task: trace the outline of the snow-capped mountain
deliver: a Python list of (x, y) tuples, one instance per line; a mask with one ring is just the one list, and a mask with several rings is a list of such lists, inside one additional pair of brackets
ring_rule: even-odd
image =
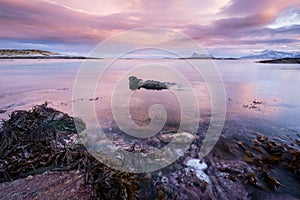
[(257, 58), (268, 59), (285, 58), (300, 58), (300, 52), (283, 52), (271, 50), (264, 50), (264, 51), (251, 55), (240, 57), (243, 58)]

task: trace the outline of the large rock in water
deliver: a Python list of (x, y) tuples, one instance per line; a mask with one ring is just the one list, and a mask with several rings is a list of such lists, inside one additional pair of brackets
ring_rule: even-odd
[(135, 90), (138, 89), (143, 88), (151, 90), (157, 90), (168, 89), (168, 87), (167, 83), (163, 82), (156, 81), (152, 80), (146, 80), (144, 83), (142, 79), (138, 79), (138, 78), (134, 76), (130, 76), (129, 79), (129, 87), (131, 90)]
[(129, 87), (131, 90), (135, 90), (140, 88), (141, 87), (143, 83), (142, 79), (138, 79), (138, 78), (134, 76), (130, 76), (129, 79)]

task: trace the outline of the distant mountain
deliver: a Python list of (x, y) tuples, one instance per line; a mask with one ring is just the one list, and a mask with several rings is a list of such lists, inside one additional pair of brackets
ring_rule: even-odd
[(85, 59), (88, 57), (76, 56), (71, 56), (53, 52), (49, 51), (33, 49), (26, 49), (22, 50), (14, 49), (0, 49), (0, 59)]
[(183, 57), (179, 59), (214, 59), (214, 57), (212, 55), (202, 52), (197, 51), (193, 53), (191, 57)]
[(192, 58), (204, 59), (208, 59), (215, 58), (210, 54), (209, 54), (201, 52), (194, 52), (191, 57)]
[(197, 51), (193, 53), (191, 57), (183, 57), (179, 59), (207, 59), (222, 60), (237, 60), (241, 58), (225, 57), (215, 57), (212, 55), (208, 53)]
[(254, 58), (269, 59), (286, 58), (300, 58), (300, 52), (285, 52), (270, 50), (264, 50), (264, 51), (251, 55), (240, 57), (243, 58)]
[(0, 49), (0, 56), (3, 57), (9, 57), (22, 56), (26, 57), (29, 56), (56, 56), (61, 55), (61, 54), (48, 51), (32, 49), (17, 50), (15, 49)]

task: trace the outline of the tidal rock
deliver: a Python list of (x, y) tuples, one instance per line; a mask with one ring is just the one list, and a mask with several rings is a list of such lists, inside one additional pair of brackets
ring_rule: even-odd
[(168, 83), (156, 81), (154, 80), (146, 80), (144, 83), (142, 79), (138, 79), (138, 78), (134, 76), (130, 76), (129, 79), (129, 88), (132, 90), (141, 89), (139, 88), (144, 88), (150, 90), (157, 90), (168, 89)]
[(141, 87), (143, 83), (142, 79), (138, 79), (138, 78), (134, 76), (130, 76), (129, 79), (129, 86), (131, 90), (135, 90), (140, 88)]
[(168, 89), (168, 86), (164, 83), (157, 81), (152, 80), (148, 80), (144, 82), (140, 88), (150, 89), (157, 90)]

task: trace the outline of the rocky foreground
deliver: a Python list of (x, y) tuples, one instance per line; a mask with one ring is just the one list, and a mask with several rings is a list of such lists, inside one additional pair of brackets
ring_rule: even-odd
[[(78, 142), (77, 133), (85, 129), (85, 125), (81, 120), (73, 118), (63, 113), (48, 107), (45, 103), (44, 105), (36, 106), (30, 111), (15, 111), (11, 114), (10, 119), (4, 122), (0, 130), (0, 199), (88, 199), (137, 199), (138, 193), (138, 179), (135, 174), (123, 173), (110, 169), (95, 159), (86, 151), (84, 146)], [(74, 123), (78, 124), (76, 129)]]
[[(0, 129), (0, 199), (158, 199), (162, 200), (168, 199), (300, 199), (300, 161), (299, 140), (295, 139), (291, 144), (283, 143), (267, 137), (261, 133), (255, 133), (250, 136), (235, 134), (235, 131), (242, 131), (244, 127), (236, 127), (229, 123), (225, 126), (221, 137), (212, 151), (204, 158), (199, 158), (199, 151), (209, 124), (201, 123), (195, 138), (186, 152), (177, 152), (182, 155), (176, 162), (160, 170), (151, 173), (135, 174), (116, 171), (107, 167), (92, 157), (80, 142), (77, 133), (85, 130), (85, 124), (79, 120), (44, 105), (36, 106), (30, 111), (16, 111), (12, 113), (9, 120), (5, 121)], [(146, 153), (163, 147), (176, 138), (191, 138), (191, 134), (187, 132), (180, 132), (175, 134), (176, 130), (165, 131), (146, 139), (140, 139), (129, 136), (113, 124), (103, 129), (107, 136), (114, 144), (130, 152)], [(74, 123), (76, 123), (79, 130), (75, 129)]]

